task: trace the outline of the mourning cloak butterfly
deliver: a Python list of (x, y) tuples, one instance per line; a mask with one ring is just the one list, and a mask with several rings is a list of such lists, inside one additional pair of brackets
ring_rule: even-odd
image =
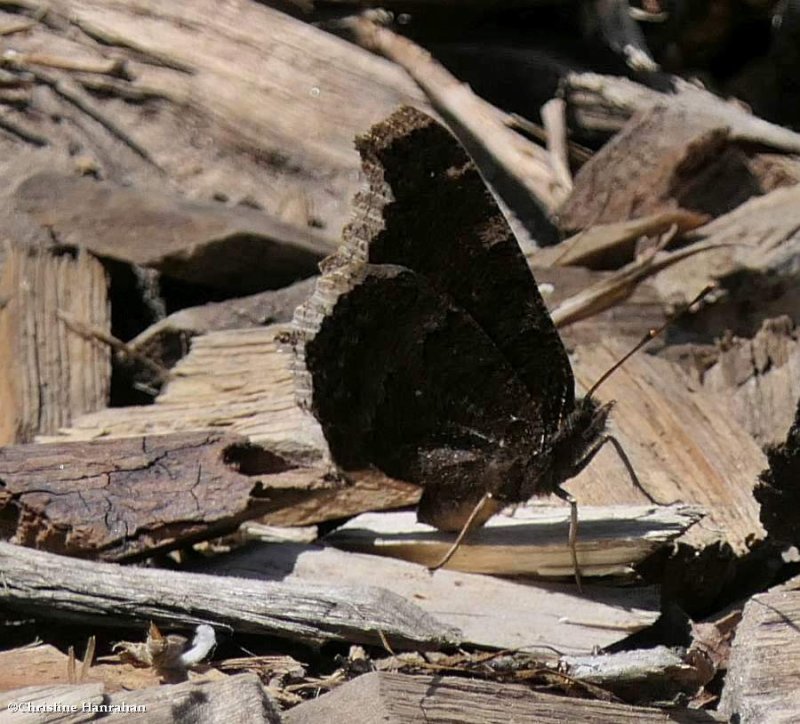
[(471, 160), (446, 129), (418, 110), (403, 108), (356, 140), (369, 188), (356, 196), (356, 220), (345, 229), (343, 247), (325, 262), (314, 296), (294, 314), (298, 401), (318, 417), (335, 460), (345, 470), (374, 465), (391, 476), (424, 486), (417, 519), (443, 530), (454, 531), (481, 524), (504, 505), (555, 492), (568, 499), (560, 484), (578, 473), (607, 439), (603, 434), (611, 404), (600, 405), (590, 396), (576, 401), (573, 376), (568, 357), (524, 257), (505, 220)]

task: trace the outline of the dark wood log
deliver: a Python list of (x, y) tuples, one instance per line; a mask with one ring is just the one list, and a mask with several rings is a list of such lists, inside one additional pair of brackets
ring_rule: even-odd
[(13, 446), (0, 449), (0, 507), (6, 535), (17, 543), (64, 554), (114, 561), (180, 546), (199, 539), (207, 539), (235, 529), (241, 521), (299, 502), (336, 485), (325, 469), (296, 467), (277, 455), (233, 435), (200, 432), (69, 443)]
[(64, 320), (64, 314), (107, 335), (111, 325), (106, 275), (101, 264), (85, 251), (27, 249), (7, 243), (0, 245), (4, 258), (0, 263), (0, 444), (29, 442), (38, 434), (52, 434), (82, 414), (105, 407), (108, 401), (111, 367), (108, 347), (75, 332)]
[(534, 692), (523, 686), (443, 676), (411, 676), (389, 673), (369, 673), (315, 700), (298, 706), (284, 714), (285, 724), (327, 724), (333, 721), (358, 721), (362, 724), (404, 724), (421, 721), (439, 724), (456, 721), (466, 724), (503, 724), (508, 721), (535, 722), (542, 724), (559, 724), (566, 721), (582, 721), (597, 724), (618, 724), (623, 721), (635, 721), (644, 724), (659, 722), (679, 722), (683, 724), (724, 721), (711, 712), (674, 709), (664, 711), (607, 702), (561, 697)]
[(4, 582), (0, 589), (0, 606), (8, 610), (47, 619), (74, 621), (103, 626), (142, 626), (151, 621), (162, 629), (190, 627), (202, 622), (237, 632), (293, 639), (310, 645), (330, 640), (379, 645), (384, 639), (397, 648), (434, 648), (458, 642), (460, 634), (402, 598), (383, 589), (361, 586), (263, 582), (78, 560), (0, 542), (0, 565)]

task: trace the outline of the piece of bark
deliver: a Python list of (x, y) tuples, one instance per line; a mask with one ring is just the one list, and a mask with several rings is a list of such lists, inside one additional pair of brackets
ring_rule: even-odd
[(444, 676), (410, 676), (392, 673), (377, 672), (364, 675), (315, 700), (300, 705), (283, 714), (286, 724), (327, 724), (333, 721), (357, 721), (361, 724), (404, 724), (421, 721), (437, 724), (457, 721), (466, 724), (504, 724), (511, 721), (557, 724), (567, 721), (581, 721), (596, 724), (618, 724), (623, 721), (649, 722), (717, 722), (723, 720), (709, 712), (674, 709), (667, 711), (537, 693), (524, 686)]
[[(764, 537), (751, 487), (765, 464), (764, 454), (749, 434), (735, 420), (724, 402), (701, 389), (677, 365), (645, 353), (632, 357), (597, 390), (599, 399), (618, 401), (610, 416), (610, 428), (625, 450), (644, 490), (659, 504), (679, 502), (700, 505), (708, 515), (678, 540), (700, 549), (724, 541), (738, 556), (748, 551), (752, 541)], [(567, 485), (580, 504), (599, 505), (640, 504), (648, 502), (647, 497), (631, 480), (619, 458), (610, 446), (598, 454), (590, 465)], [(630, 349), (613, 338), (599, 344), (578, 347), (573, 353), (573, 368), (580, 386), (587, 389)]]
[(232, 209), (218, 203), (187, 200), (158, 191), (122, 187), (111, 183), (53, 173), (41, 172), (28, 177), (17, 186), (12, 198), (12, 212), (25, 214), (35, 223), (45, 226), (56, 244), (87, 249), (97, 256), (155, 269), (169, 277), (227, 292), (250, 293), (283, 286), (299, 278), (314, 275), (318, 261), (336, 247), (332, 238), (310, 229), (303, 230), (276, 220), (257, 210), (244, 208)]
[(291, 321), (295, 308), (305, 301), (313, 292), (316, 281), (316, 276), (280, 289), (267, 291), (245, 297), (181, 309), (146, 329), (129, 343), (133, 349), (166, 368), (170, 368), (189, 351), (189, 341), (194, 337), (214, 331), (265, 326), (276, 323), (287, 323)]
[(230, 575), (257, 579), (356, 585), (365, 580), (402, 596), (436, 617), (445, 624), (458, 627), (466, 641), (478, 646), (500, 649), (528, 649), (543, 659), (551, 659), (556, 653), (589, 654), (597, 647), (604, 648), (650, 626), (658, 618), (660, 606), (656, 587), (626, 587), (593, 585), (589, 594), (579, 594), (573, 583), (525, 583), (489, 576), (440, 569), (432, 575), (421, 566), (395, 559), (342, 551), (326, 546), (276, 545), (256, 545), (199, 563), (199, 570), (221, 575)]
[(753, 339), (734, 339), (726, 342), (715, 364), (703, 373), (702, 380), (705, 389), (726, 397), (737, 420), (763, 446), (773, 446), (785, 440), (786, 432), (795, 416), (796, 404), (800, 397), (800, 334), (788, 316), (765, 321)]
[[(31, 722), (32, 713), (36, 715), (35, 722), (45, 724), (75, 724), (92, 721), (96, 718), (92, 713), (92, 708), (105, 703), (102, 683), (87, 683), (74, 685), (33, 686), (0, 693), (0, 708), (3, 712), (3, 722), (15, 723)], [(11, 705), (20, 705), (20, 710), (11, 710)], [(47, 706), (53, 707), (53, 711), (48, 712)], [(25, 705), (30, 707), (29, 711), (25, 711)]]
[[(567, 535), (569, 524), (569, 509), (530, 505), (516, 508), (512, 515), (496, 515), (481, 528), (470, 533), (447, 564), (448, 569), (465, 572), (543, 577), (570, 577), (574, 571)], [(582, 577), (603, 576), (629, 577), (633, 572), (632, 567), (669, 542), (681, 535), (703, 516), (697, 508), (677, 505), (666, 508), (654, 506), (622, 506), (611, 508), (582, 507), (579, 511), (579, 532), (576, 551)], [(443, 533), (416, 521), (412, 512), (364, 513), (326, 536), (326, 542), (344, 549), (399, 558), (427, 566), (435, 565), (445, 555), (455, 539), (455, 534)]]
[(678, 106), (656, 105), (632, 118), (623, 129), (582, 167), (576, 176), (573, 192), (558, 211), (559, 223), (563, 230), (575, 231), (597, 224), (607, 224), (679, 209), (717, 216), (732, 210), (750, 197), (768, 192), (774, 188), (775, 179), (759, 173), (742, 151), (731, 144), (729, 128), (713, 117), (695, 114)]
[[(427, 107), (424, 97), (401, 68), (261, 3), (243, 2), (221, 8), (214, 0), (193, 0), (170, 7), (151, 8), (144, 0), (119, 5), (100, 0), (59, 0), (49, 6), (48, 20), (13, 38), (19, 64), (13, 70), (25, 78), (36, 72), (27, 109), (11, 111), (7, 119), (29, 130), (50, 144), (38, 152), (76, 165), (77, 155), (90, 159), (98, 176), (116, 183), (167, 192), (175, 189), (194, 198), (224, 197), (263, 208), (266, 213), (301, 227), (320, 226), (336, 234), (349, 215), (348, 201), (359, 186), (357, 156), (352, 147), (352, 138), (405, 102)], [(53, 56), (124, 62), (128, 77), (110, 77), (25, 64), (25, 57), (44, 48)], [(6, 159), (31, 143), (3, 132), (0, 141)], [(2, 9), (2, 20), (19, 20), (8, 5)], [(305, 207), (304, 220), (289, 208)]]
[(51, 434), (82, 414), (102, 408), (107, 404), (110, 381), (110, 359), (108, 347), (75, 333), (58, 315), (64, 313), (105, 334), (110, 331), (110, 312), (107, 295), (107, 279), (101, 263), (83, 251), (29, 250), (5, 243), (5, 258), (0, 267), (0, 444), (31, 441), (36, 434)]
[(731, 658), (719, 706), (721, 712), (742, 724), (753, 724), (765, 722), (790, 722), (795, 720), (800, 709), (800, 692), (797, 663), (800, 658), (800, 640), (795, 622), (800, 615), (800, 591), (757, 594), (747, 603), (734, 639)]
[(243, 437), (213, 432), (199, 432), (62, 443), (22, 445), (0, 448), (0, 511), (3, 521), (3, 533), (15, 543), (62, 554), (115, 561), (170, 549), (235, 530), (241, 521), (300, 502), (337, 486), (326, 468), (296, 467), (268, 450), (253, 445)]
[(699, 666), (684, 654), (661, 645), (650, 649), (638, 649), (609, 654), (582, 656), (565, 656), (560, 659), (562, 670), (570, 676), (580, 681), (593, 684), (613, 693), (628, 702), (671, 701), (680, 695), (693, 695), (713, 677), (714, 668)]
[[(692, 83), (675, 77), (670, 78), (674, 91), (670, 93), (663, 93), (622, 77), (587, 73), (571, 73), (562, 82), (562, 94), (566, 101), (571, 118), (578, 128), (611, 135), (622, 129), (628, 120), (638, 112), (646, 111), (657, 105), (665, 104), (688, 113), (692, 117), (706, 117), (716, 126), (730, 129), (729, 136), (732, 141), (755, 144), (790, 153), (800, 153), (800, 134), (755, 116), (738, 104), (725, 101)], [(792, 160), (784, 168), (793, 176), (800, 169)], [(776, 158), (779, 168), (782, 162)]]
[(384, 637), (394, 648), (435, 648), (456, 642), (461, 635), (399, 596), (374, 587), (263, 582), (103, 563), (64, 557), (0, 542), (0, 564), (5, 581), (0, 592), (0, 604), (9, 610), (46, 619), (70, 620), (101, 626), (135, 626), (153, 622), (163, 629), (174, 627), (185, 628), (202, 622), (236, 632), (290, 639), (308, 644), (321, 643), (328, 640), (380, 645)]
[(771, 537), (780, 542), (800, 545), (800, 398), (798, 398), (795, 417), (784, 442), (766, 449), (769, 468), (761, 473), (753, 494), (761, 505), (760, 517), (763, 524)]

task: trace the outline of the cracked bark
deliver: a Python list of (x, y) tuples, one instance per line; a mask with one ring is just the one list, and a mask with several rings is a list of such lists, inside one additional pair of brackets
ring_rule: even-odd
[(335, 481), (327, 479), (325, 469), (296, 466), (238, 436), (208, 432), (195, 432), (79, 442), (12, 446), (0, 449), (0, 534), (20, 544), (71, 555), (112, 560), (128, 559), (218, 535), (235, 528), (241, 521), (307, 501), (338, 486)]

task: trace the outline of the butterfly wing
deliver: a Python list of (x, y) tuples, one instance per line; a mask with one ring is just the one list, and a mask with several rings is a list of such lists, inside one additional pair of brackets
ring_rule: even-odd
[(345, 230), (345, 243), (338, 256), (341, 260), (402, 265), (425, 277), (434, 288), (451, 298), (456, 305), (473, 318), (509, 362), (537, 405), (536, 417), (545, 435), (552, 435), (574, 406), (574, 380), (568, 357), (539, 292), (527, 262), (497, 204), (464, 149), (444, 127), (417, 109), (403, 108), (356, 141), (369, 187), (356, 197), (356, 218)]
[(432, 287), (425, 278), (406, 268), (388, 265), (346, 265), (326, 275), (326, 283), (295, 321), (304, 331), (304, 366), (308, 376), (308, 403), (320, 422), (335, 459), (346, 469), (356, 469), (372, 464), (395, 477), (425, 485), (419, 518), (443, 529), (458, 529), (487, 489), (521, 482), (524, 455), (519, 455), (520, 445), (529, 445), (536, 426), (528, 422), (535, 407), (527, 391), (502, 353), (471, 317)]

